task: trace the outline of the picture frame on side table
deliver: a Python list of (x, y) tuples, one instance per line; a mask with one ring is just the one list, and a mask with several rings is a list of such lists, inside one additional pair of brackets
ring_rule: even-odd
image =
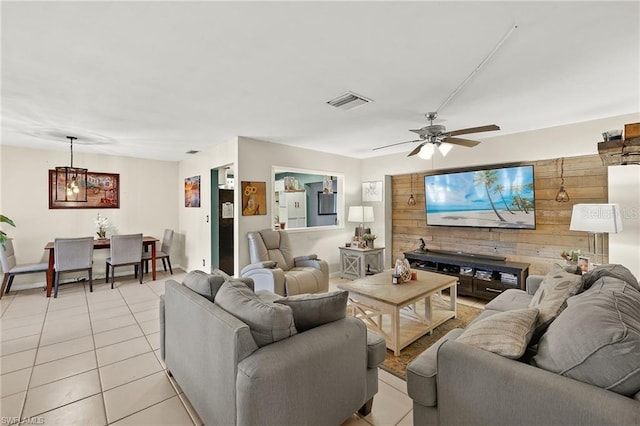
[(591, 269), (591, 265), (590, 258), (585, 256), (579, 256), (578, 259), (578, 265), (581, 270), (583, 274), (587, 272)]

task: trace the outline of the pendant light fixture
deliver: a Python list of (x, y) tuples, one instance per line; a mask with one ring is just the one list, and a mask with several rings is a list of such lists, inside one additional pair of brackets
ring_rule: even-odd
[(56, 202), (87, 202), (87, 177), (88, 169), (75, 167), (73, 165), (73, 141), (78, 138), (71, 136), (66, 136), (70, 141), (70, 166), (61, 166), (55, 168), (55, 186), (56, 184), (55, 198)]
[(564, 157), (562, 157), (561, 160), (561, 171), (560, 175), (561, 179), (561, 184), (558, 192), (555, 198), (555, 201), (558, 202), (562, 203), (567, 202), (570, 200), (569, 196), (564, 187)]
[(416, 200), (413, 193), (413, 174), (410, 175), (411, 181), (411, 191), (410, 196), (407, 202), (407, 203), (409, 206), (413, 206), (416, 204)]

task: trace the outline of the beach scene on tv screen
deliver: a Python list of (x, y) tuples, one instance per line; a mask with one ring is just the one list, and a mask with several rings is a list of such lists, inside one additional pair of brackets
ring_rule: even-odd
[(533, 166), (529, 165), (430, 175), (425, 176), (425, 193), (427, 225), (486, 227), (535, 229), (535, 210)]

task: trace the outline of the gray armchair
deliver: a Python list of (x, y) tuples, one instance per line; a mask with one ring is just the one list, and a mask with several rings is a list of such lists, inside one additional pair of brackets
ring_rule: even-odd
[(280, 295), (291, 295), (307, 293), (318, 293), (328, 291), (329, 270), (327, 262), (318, 258), (315, 254), (294, 257), (289, 237), (286, 231), (278, 231), (267, 229), (248, 233), (250, 256), (251, 264), (242, 269), (241, 276), (245, 278), (253, 278), (255, 290), (267, 290)]
[[(303, 331), (302, 327), (293, 335), (272, 343), (260, 346), (250, 325), (239, 318), (238, 310), (252, 317), (255, 312), (268, 312), (267, 308), (252, 311), (244, 295), (238, 298), (234, 309), (230, 309), (229, 298), (231, 291), (220, 297), (226, 284), (224, 278), (193, 271), (186, 276), (184, 285), (170, 279), (165, 282), (165, 293), (160, 300), (161, 352), (168, 371), (179, 385), (205, 425), (278, 425), (339, 425), (355, 412), (367, 415), (371, 410), (374, 396), (378, 390), (378, 367), (384, 360), (386, 353), (384, 338), (367, 330), (363, 322), (353, 317), (344, 317)], [(268, 304), (281, 297), (260, 291), (257, 296)], [(276, 324), (283, 325), (282, 321), (267, 321), (259, 324)]]

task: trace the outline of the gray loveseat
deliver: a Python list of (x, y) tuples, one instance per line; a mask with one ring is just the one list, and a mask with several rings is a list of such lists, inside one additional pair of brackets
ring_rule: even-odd
[[(530, 333), (535, 338), (520, 359), (511, 359), (457, 340), (465, 332), (461, 329), (452, 330), (407, 366), (407, 392), (413, 400), (414, 425), (640, 425), (640, 285), (627, 269), (619, 265), (604, 265), (581, 277), (581, 292), (569, 297), (559, 314)], [(531, 300), (542, 293), (536, 291), (543, 281), (542, 276), (528, 276), (527, 291), (508, 290), (486, 305), (485, 311), (469, 326), (503, 312), (530, 309)]]
[[(261, 291), (253, 293), (251, 279), (236, 280), (192, 270), (185, 278), (184, 284), (168, 279), (160, 304), (161, 326), (161, 350), (166, 366), (206, 425), (338, 425), (357, 411), (367, 415), (378, 389), (378, 366), (384, 359), (386, 352), (384, 340), (379, 336), (368, 332), (363, 322), (337, 311), (346, 304), (346, 293), (338, 292), (282, 298), (272, 293)], [(309, 299), (312, 304), (320, 303), (314, 314), (308, 307)]]

